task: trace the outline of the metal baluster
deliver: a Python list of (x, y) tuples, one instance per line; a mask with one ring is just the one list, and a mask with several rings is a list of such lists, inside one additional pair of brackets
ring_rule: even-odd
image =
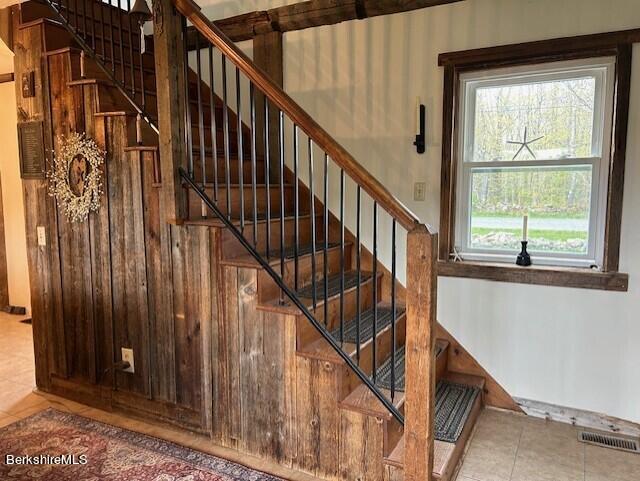
[(391, 362), (393, 367), (391, 370), (391, 400), (394, 401), (396, 389), (395, 380), (396, 343), (396, 265), (396, 220), (393, 218), (392, 225), (392, 262), (391, 285), (391, 313), (392, 317), (391, 322), (392, 347), (391, 356)]
[(74, 0), (74, 11), (73, 13), (74, 17), (73, 28), (76, 33), (80, 32), (79, 31), (78, 24), (79, 26), (78, 17), (78, 0)]
[[(131, 65), (130, 68), (131, 92), (135, 99), (135, 96), (136, 89), (135, 84), (135, 61), (133, 45), (133, 35), (134, 23), (131, 15), (127, 15), (128, 19), (129, 27), (129, 57)], [(131, 9), (131, 0), (127, 0), (128, 11), (132, 10)]]
[[(187, 42), (185, 41), (184, 43), (184, 67), (185, 89), (185, 101), (186, 105), (185, 114), (186, 119), (185, 120), (186, 130), (185, 134), (188, 156), (188, 173), (193, 179), (194, 175), (194, 170), (193, 147), (192, 137), (193, 131), (191, 112), (190, 91), (188, 56)], [(186, 40), (187, 36), (187, 22), (185, 17), (182, 17), (183, 37)], [(141, 72), (143, 72), (142, 58), (140, 63)], [(144, 81), (143, 76), (140, 80)]]
[(308, 138), (309, 171), (310, 208), (311, 233), (312, 251), (311, 263), (312, 265), (312, 302), (314, 313), (317, 307), (316, 275), (316, 223), (315, 206), (314, 183), (313, 175), (314, 171), (313, 144), (311, 138)]
[(252, 193), (253, 229), (253, 244), (257, 249), (258, 238), (257, 227), (258, 218), (257, 207), (257, 173), (256, 134), (256, 121), (255, 98), (255, 90), (254, 85), (251, 81), (250, 86), (250, 107), (251, 129), (251, 171)]
[(199, 144), (202, 180), (203, 189), (206, 184), (206, 168), (205, 145), (204, 113), (202, 102), (202, 80), (201, 53), (199, 41), (199, 35), (196, 35), (196, 72), (197, 76), (196, 83), (197, 81), (196, 88), (198, 108), (198, 124)]
[[(284, 115), (282, 111), (279, 111), (279, 123), (278, 127), (279, 143), (279, 155), (280, 159), (279, 170), (280, 198), (280, 274), (282, 279), (284, 280), (285, 263), (284, 241), (285, 231), (285, 214), (284, 216), (285, 208), (284, 181)], [(280, 305), (284, 304), (284, 292), (280, 289)]]
[(95, 32), (95, 18), (96, 20), (95, 11), (95, 1), (91, 1), (91, 16), (90, 20), (91, 28), (91, 47), (94, 52), (96, 51)]
[(111, 60), (112, 70), (115, 77), (116, 71), (116, 67), (114, 50), (113, 37), (114, 24), (113, 23), (113, 9), (110, 2), (109, 2), (107, 7), (109, 12), (109, 33), (110, 45), (109, 47)]
[(107, 57), (106, 50), (105, 27), (105, 7), (103, 2), (100, 2), (99, 11), (100, 9), (100, 19), (101, 37), (101, 41), (102, 59), (106, 62)]
[(241, 232), (244, 232), (245, 223), (244, 200), (243, 164), (243, 143), (242, 120), (241, 112), (242, 108), (241, 99), (240, 70), (236, 66), (236, 105), (237, 127), (237, 148), (238, 152), (237, 154), (239, 177), (240, 216), (240, 226)]
[[(118, 24), (119, 44), (120, 42), (119, 49), (120, 57), (122, 72), (121, 71), (122, 82), (123, 87), (126, 82), (126, 76), (124, 54), (123, 34), (122, 25), (123, 21), (122, 4), (122, 0), (118, 0), (117, 4), (118, 6)], [(84, 0), (85, 2), (92, 0)]]
[(344, 301), (345, 279), (345, 247), (344, 243), (345, 239), (344, 218), (344, 205), (345, 179), (344, 170), (341, 168), (340, 175), (340, 342), (343, 343), (344, 339)]
[[(377, 374), (376, 370), (377, 366), (376, 349), (378, 309), (377, 302), (378, 304), (377, 280), (377, 202), (374, 201), (373, 208), (373, 288), (373, 331), (372, 354), (372, 370), (374, 383), (376, 380)], [(395, 369), (394, 365), (391, 369)]]
[(223, 119), (224, 145), (226, 188), (227, 218), (231, 219), (232, 214), (231, 209), (231, 197), (230, 188), (231, 184), (230, 169), (230, 157), (229, 134), (228, 102), (227, 89), (227, 78), (226, 57), (223, 53), (222, 58), (223, 107)]
[(357, 363), (359, 366), (360, 360), (361, 336), (361, 241), (361, 189), (360, 185), (357, 185), (356, 214), (356, 273), (357, 277), (356, 292), (356, 355)]
[(299, 157), (298, 134), (298, 127), (294, 124), (293, 128), (294, 162), (293, 168), (294, 172), (294, 283), (296, 292), (299, 288), (299, 258), (298, 260), (299, 252), (299, 200), (298, 177)]
[(211, 134), (212, 138), (212, 154), (213, 164), (214, 186), (214, 199), (217, 203), (218, 197), (218, 166), (217, 143), (217, 136), (215, 102), (214, 75), (214, 65), (213, 48), (212, 44), (209, 44), (209, 63), (210, 97)]
[(91, 1), (89, 0), (85, 0), (81, 3), (83, 3), (83, 13), (82, 11), (83, 22), (82, 20), (83, 27), (82, 31), (83, 37), (86, 41), (87, 35), (87, 1)]
[(324, 223), (323, 228), (324, 232), (323, 251), (323, 259), (324, 257), (323, 269), (324, 309), (324, 323), (326, 328), (328, 324), (328, 262), (327, 255), (328, 233), (328, 160), (328, 156), (325, 152), (324, 157), (324, 177), (323, 181), (324, 199), (324, 214), (323, 221)]
[(264, 99), (264, 146), (265, 166), (266, 210), (266, 253), (267, 259), (270, 259), (271, 225), (271, 210), (270, 187), (270, 161), (269, 128), (269, 106), (267, 98), (265, 94)]
[[(141, 106), (144, 111), (146, 107), (146, 91), (145, 84), (144, 61), (144, 55), (142, 50), (142, 44), (144, 41), (143, 37), (143, 33), (141, 32), (139, 53), (140, 73), (141, 102)], [(184, 46), (186, 50), (185, 63), (186, 68), (188, 74), (188, 49), (186, 39), (186, 32), (185, 37)], [(188, 75), (185, 75), (185, 82), (188, 86)], [(186, 31), (186, 20), (185, 22), (185, 33)], [(190, 99), (187, 95), (187, 101)], [(191, 174), (193, 176), (193, 168)], [(124, 60), (123, 62), (123, 69), (124, 67)]]

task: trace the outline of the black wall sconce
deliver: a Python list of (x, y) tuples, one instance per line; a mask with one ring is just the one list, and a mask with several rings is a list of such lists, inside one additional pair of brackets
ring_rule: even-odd
[(416, 129), (417, 131), (414, 143), (413, 144), (416, 148), (418, 154), (424, 154), (426, 150), (426, 107), (421, 103), (419, 97), (417, 102), (416, 123)]

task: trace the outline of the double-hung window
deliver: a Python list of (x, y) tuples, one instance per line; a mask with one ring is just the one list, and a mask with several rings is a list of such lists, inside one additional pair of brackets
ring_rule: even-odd
[(526, 215), (528, 248), (535, 264), (582, 267), (602, 266), (605, 239), (608, 175), (610, 165), (615, 75), (615, 57), (601, 57), (467, 72), (460, 75), (456, 134), (454, 140), (457, 150), (455, 249), (464, 260), (507, 262), (512, 264), (525, 236), (524, 227)]

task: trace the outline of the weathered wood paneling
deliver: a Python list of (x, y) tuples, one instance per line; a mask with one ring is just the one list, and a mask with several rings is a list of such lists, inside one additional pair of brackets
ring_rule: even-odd
[[(114, 104), (112, 93), (99, 83), (68, 85), (79, 78), (79, 54), (74, 49), (45, 53), (42, 24), (18, 30), (17, 38), (21, 46), (16, 55), (17, 74), (34, 69), (37, 83), (36, 98), (23, 99), (19, 91), (17, 96), (21, 121), (43, 120), (45, 124), (45, 146), (48, 154), (58, 142), (58, 136), (83, 131), (107, 152), (104, 173), (104, 194), (99, 212), (91, 213), (86, 222), (70, 223), (48, 194), (46, 180), (24, 180), (24, 190), (29, 266), (33, 304), (34, 330), (38, 387), (70, 397), (74, 391), (85, 401), (167, 419), (201, 431), (211, 430), (213, 396), (211, 360), (213, 321), (221, 316), (215, 288), (219, 281), (219, 250), (213, 249), (216, 231), (206, 226), (168, 226), (163, 215), (164, 201), (159, 190), (156, 150), (131, 147), (135, 137), (135, 118), (118, 113), (126, 106)], [(135, 373), (125, 373), (115, 369), (122, 347), (134, 348)], [(38, 247), (37, 226), (45, 227), (47, 245)], [(114, 112), (99, 112), (105, 105), (114, 108)]]

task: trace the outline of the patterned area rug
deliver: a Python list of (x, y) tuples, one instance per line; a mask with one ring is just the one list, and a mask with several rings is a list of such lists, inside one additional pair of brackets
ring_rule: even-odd
[[(0, 429), (0, 480), (26, 481), (36, 479), (50, 481), (235, 481), (283, 481), (269, 475), (251, 470), (243, 466), (148, 436), (115, 427), (72, 414), (67, 414), (50, 409)], [(31, 456), (31, 460), (38, 459), (46, 464), (6, 464), (7, 455), (22, 456)], [(78, 465), (59, 465), (54, 457), (61, 455), (71, 455)]]

